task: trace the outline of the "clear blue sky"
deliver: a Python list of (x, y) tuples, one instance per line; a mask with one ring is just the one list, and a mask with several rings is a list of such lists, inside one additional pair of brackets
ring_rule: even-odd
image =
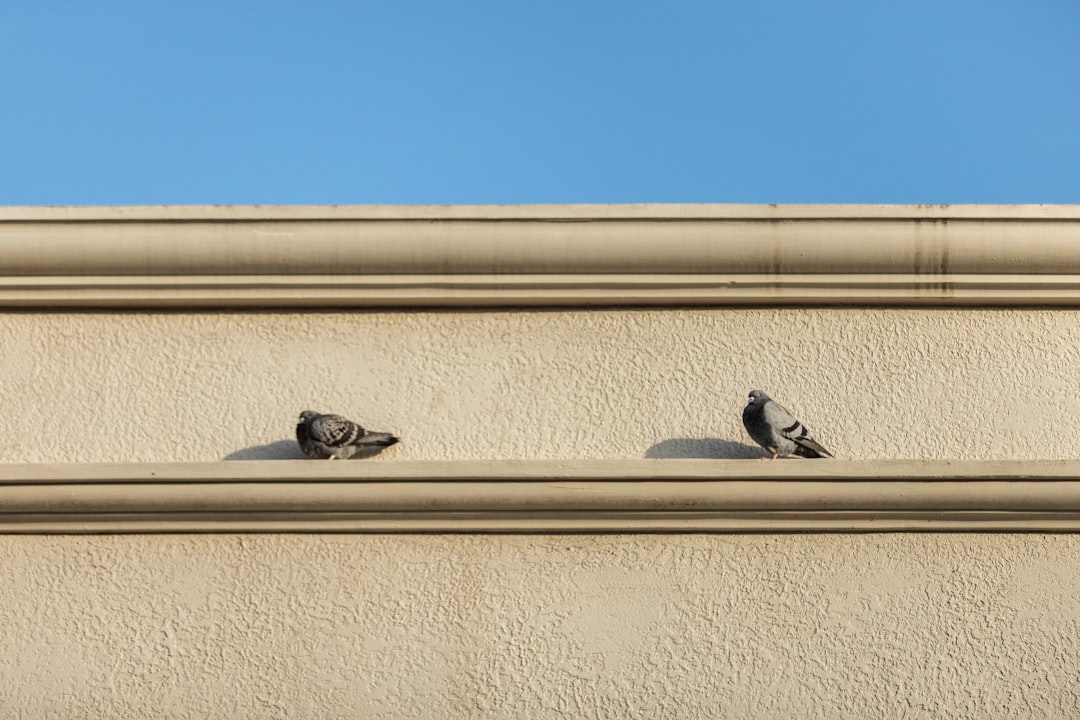
[(1080, 3), (1075, 0), (689, 0), (639, 1), (544, 0), (331, 2), (15, 0), (0, 8), (0, 204), (731, 202), (1080, 203)]

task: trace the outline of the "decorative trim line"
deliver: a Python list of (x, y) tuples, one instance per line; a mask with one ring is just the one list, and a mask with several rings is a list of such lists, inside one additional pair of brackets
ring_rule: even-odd
[(927, 276), (898, 274), (856, 275), (829, 274), (772, 276), (748, 274), (730, 275), (610, 275), (592, 274), (568, 275), (327, 276), (53, 277), (0, 277), (0, 308), (112, 309), (117, 308), (168, 309), (258, 308), (307, 309), (329, 308), (532, 307), (848, 305), (865, 306), (1080, 306), (1080, 275), (948, 275), (929, 283)]
[(208, 308), (461, 307), (672, 305), (942, 305), (947, 306), (1080, 305), (1080, 206), (963, 206), (566, 205), (558, 206), (188, 207), (0, 208), (0, 308)]
[(450, 462), (394, 462), (377, 460), (346, 462), (284, 461), (176, 464), (87, 465), (0, 465), (0, 533), (327, 532), (417, 533), (834, 532), (964, 531), (969, 532), (1080, 532), (1080, 462), (736, 461), (670, 460)]
[(988, 220), (1080, 220), (1080, 204), (815, 204), (627, 203), (581, 204), (429, 205), (204, 205), (0, 206), (0, 222), (216, 222), (342, 220), (477, 220), (482, 221), (535, 220), (553, 221), (726, 219), (815, 220), (848, 219), (881, 220), (903, 219)]

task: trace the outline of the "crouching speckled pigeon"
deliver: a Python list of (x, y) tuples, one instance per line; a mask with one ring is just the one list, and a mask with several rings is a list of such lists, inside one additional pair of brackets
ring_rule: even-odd
[(361, 454), (370, 455), (399, 442), (398, 438), (388, 433), (368, 432), (361, 426), (341, 416), (332, 414), (322, 414), (305, 409), (300, 415), (296, 430), (297, 441), (304, 454), (312, 458), (327, 459), (347, 459)]
[(759, 390), (754, 390), (749, 393), (749, 401), (742, 414), (743, 423), (750, 436), (776, 459), (780, 455), (794, 454), (806, 458), (819, 458), (833, 456), (811, 437), (807, 428), (784, 407)]

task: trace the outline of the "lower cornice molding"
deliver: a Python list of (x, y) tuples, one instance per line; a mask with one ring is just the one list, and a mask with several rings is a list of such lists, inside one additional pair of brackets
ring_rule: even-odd
[(690, 460), (401, 462), (376, 460), (347, 462), (285, 461), (203, 463), (0, 465), (0, 534), (287, 532), (404, 533), (873, 532), (1080, 532), (1080, 461), (820, 461)]

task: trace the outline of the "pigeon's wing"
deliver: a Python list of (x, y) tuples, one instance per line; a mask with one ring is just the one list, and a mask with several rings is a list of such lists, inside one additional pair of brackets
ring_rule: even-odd
[(357, 424), (339, 415), (326, 414), (315, 417), (310, 424), (310, 434), (312, 438), (329, 446), (336, 447), (342, 447), (350, 444), (364, 435), (364, 429)]
[(806, 457), (831, 457), (833, 456), (811, 437), (807, 428), (784, 407), (774, 401), (769, 401), (765, 407), (765, 416), (767, 420), (777, 433), (795, 443), (798, 447), (796, 454)]
[(762, 406), (762, 412), (765, 422), (778, 434), (793, 440), (792, 432), (803, 427), (801, 423), (783, 406), (773, 400), (769, 400)]
[(356, 440), (355, 445), (362, 446), (388, 447), (399, 442), (399, 438), (390, 433), (374, 432), (367, 432), (363, 436)]

